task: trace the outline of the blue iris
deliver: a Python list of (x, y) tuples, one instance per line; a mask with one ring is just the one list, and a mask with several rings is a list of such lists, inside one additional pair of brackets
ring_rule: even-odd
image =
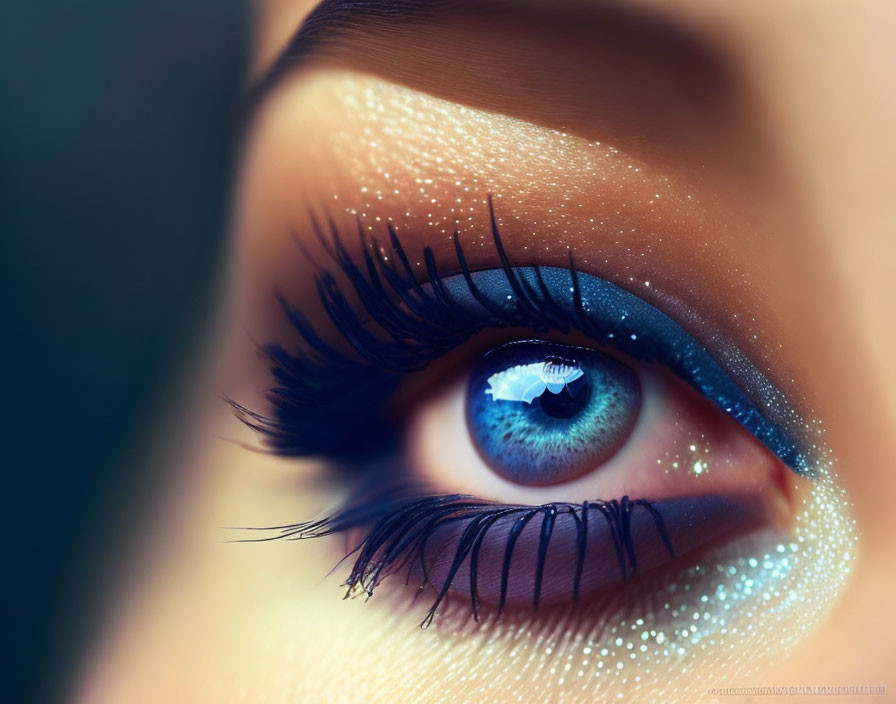
[(567, 481), (596, 468), (610, 456), (627, 438), (639, 413), (641, 396), (637, 375), (629, 366), (597, 350), (532, 340), (511, 343), (495, 349), (483, 357), (473, 374), (467, 394), (467, 422), (479, 452), (494, 471), (515, 482), (532, 485), (545, 485)]

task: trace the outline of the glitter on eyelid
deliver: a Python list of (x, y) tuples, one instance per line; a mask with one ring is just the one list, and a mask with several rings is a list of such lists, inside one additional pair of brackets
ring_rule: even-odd
[[(592, 701), (597, 690), (601, 699), (654, 700), (691, 703), (716, 682), (694, 673), (723, 673), (726, 682), (736, 681), (785, 655), (822, 621), (845, 586), (853, 566), (857, 538), (846, 495), (835, 479), (832, 459), (823, 442), (820, 421), (809, 420), (805, 430), (814, 440), (816, 479), (794, 479), (801, 491), (792, 527), (787, 533), (771, 528), (735, 539), (701, 561), (669, 576), (647, 597), (627, 600), (624, 607), (603, 609), (594, 623), (576, 619), (566, 627), (537, 628), (537, 621), (503, 620), (473, 633), (462, 625), (423, 633), (408, 625), (408, 652), (421, 652), (451, 672), (459, 661), (472, 663), (463, 676), (466, 687), (494, 687), (500, 680), (513, 681), (528, 701)], [(405, 214), (427, 242), (446, 239), (458, 229), (469, 245), (491, 246), (491, 234), (482, 226), (489, 192), (500, 207), (499, 225), (514, 224), (533, 235), (525, 247), (562, 251), (599, 235), (634, 261), (652, 253), (652, 240), (638, 240), (641, 251), (632, 251), (628, 239), (642, 228), (633, 212), (637, 210), (661, 230), (677, 224), (666, 216), (670, 201), (678, 201), (682, 209), (702, 208), (698, 195), (677, 193), (667, 177), (654, 174), (611, 146), (476, 109), (467, 108), (410, 90), (355, 76), (335, 81), (344, 126), (330, 132), (324, 153), (348, 173), (357, 190), (328, 195), (326, 199), (365, 221), (376, 214), (403, 229), (388, 213)], [(713, 472), (711, 447), (699, 434), (655, 460), (662, 471), (701, 477)], [(655, 276), (630, 279), (647, 295), (663, 285)], [(709, 235), (699, 250), (704, 261), (722, 257)], [(617, 198), (620, 191), (637, 187), (643, 192), (638, 203)], [(749, 288), (751, 282), (732, 265), (727, 280)], [(734, 315), (733, 325), (749, 332), (756, 319)], [(774, 409), (781, 401), (771, 392), (761, 400), (766, 409)], [(491, 655), (481, 658), (483, 641), (495, 646)], [(563, 679), (573, 671), (564, 662), (578, 662), (576, 678)]]

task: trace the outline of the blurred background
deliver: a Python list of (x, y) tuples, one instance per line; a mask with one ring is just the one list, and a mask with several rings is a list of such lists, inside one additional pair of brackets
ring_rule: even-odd
[[(127, 526), (139, 525), (140, 515), (129, 504), (135, 497), (148, 500), (161, 482), (160, 462), (134, 462), (135, 455), (153, 456), (151, 429), (177, 409), (168, 408), (166, 389), (183, 372), (210, 319), (212, 295), (223, 259), (227, 208), (240, 90), (250, 28), (248, 8), (238, 0), (157, 0), (152, 3), (34, 1), (6, 6), (0, 14), (0, 232), (2, 423), (3, 518), (7, 538), (3, 583), (4, 623), (3, 702), (60, 701), (78, 657), (103, 617), (102, 603), (118, 577), (110, 568), (128, 547)], [(115, 513), (128, 503), (128, 516)]]

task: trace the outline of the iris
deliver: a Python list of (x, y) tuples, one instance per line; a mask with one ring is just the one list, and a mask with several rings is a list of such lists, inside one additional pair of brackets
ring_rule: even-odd
[(608, 355), (593, 349), (529, 340), (506, 344), (491, 351), (480, 360), (470, 381), (466, 403), (467, 423), (479, 453), (493, 470), (509, 480), (525, 485), (548, 485), (568, 481), (599, 467), (628, 437), (640, 411), (641, 395), (637, 374), (629, 366)]

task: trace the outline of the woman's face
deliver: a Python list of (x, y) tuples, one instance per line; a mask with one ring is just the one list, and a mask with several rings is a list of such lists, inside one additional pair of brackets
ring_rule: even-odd
[(520, 2), (309, 2), (259, 2), (254, 97), (234, 206), (232, 262), (222, 294), (221, 323), (189, 402), (172, 478), (78, 689), (80, 701), (505, 702), (698, 701), (717, 689), (757, 686), (884, 686), (896, 583), (892, 562), (896, 389), (889, 367), (895, 290), (885, 272), (896, 254), (891, 180), (896, 163), (893, 8), (889, 2)]

